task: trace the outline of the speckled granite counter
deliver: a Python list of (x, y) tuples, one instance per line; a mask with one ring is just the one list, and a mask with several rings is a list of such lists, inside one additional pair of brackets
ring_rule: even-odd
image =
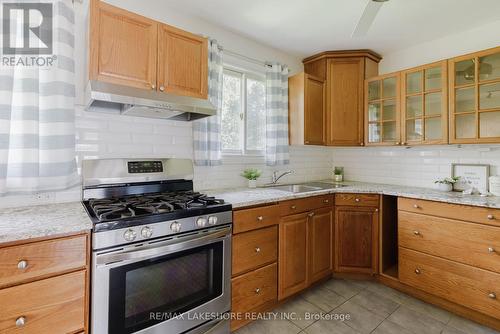
[(67, 233), (76, 233), (92, 229), (91, 222), (84, 208), (80, 202), (67, 203), (32, 206), (12, 208), (0, 209), (0, 243), (55, 235)]
[[(233, 205), (233, 208), (240, 208), (257, 205), (297, 198), (301, 198), (330, 193), (374, 193), (411, 198), (422, 199), (451, 203), (484, 207), (496, 208), (500, 209), (500, 197), (484, 197), (477, 195), (466, 195), (456, 192), (449, 192), (447, 193), (425, 188), (357, 182), (343, 182), (344, 187), (318, 190), (304, 193), (292, 193), (281, 190), (270, 188), (261, 188), (251, 189), (245, 188), (216, 190), (208, 192), (211, 196), (215, 196), (223, 199)], [(323, 180), (319, 182), (334, 184), (333, 180)]]

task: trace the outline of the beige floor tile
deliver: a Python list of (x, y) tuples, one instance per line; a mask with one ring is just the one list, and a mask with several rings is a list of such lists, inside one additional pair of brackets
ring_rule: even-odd
[(420, 313), (405, 306), (401, 306), (390, 316), (387, 319), (405, 328), (413, 333), (418, 334), (440, 334), (446, 325), (441, 322), (424, 314)]
[(376, 334), (411, 334), (413, 333), (399, 325), (388, 320), (385, 320), (371, 333)]
[(330, 290), (324, 287), (320, 286), (312, 289), (303, 294), (301, 297), (302, 298), (316, 306), (326, 312), (329, 312), (346, 301), (345, 298)]
[(382, 317), (386, 318), (396, 310), (400, 305), (391, 299), (379, 294), (368, 290), (364, 290), (349, 300), (365, 308)]
[(398, 303), (403, 304), (413, 297), (412, 297), (401, 292), (397, 290), (391, 288), (382, 284), (373, 282), (367, 285), (367, 290), (369, 290), (390, 299)]
[(323, 286), (333, 291), (347, 299), (348, 299), (354, 296), (364, 289), (363, 285), (351, 280), (350, 281), (342, 279), (335, 279), (335, 278), (326, 282)]
[(343, 314), (350, 314), (350, 320), (345, 320), (345, 324), (361, 333), (369, 333), (375, 329), (384, 319), (384, 317), (378, 315), (349, 300), (334, 310), (332, 313)]
[(286, 320), (258, 320), (251, 323), (235, 332), (237, 334), (294, 334), (298, 333), (302, 330), (291, 322)]
[(311, 334), (360, 334), (358, 332), (341, 321), (331, 320), (320, 320), (307, 327), (304, 331), (304, 333)]
[(499, 334), (500, 332), (497, 331), (488, 327), (483, 326), (467, 319), (460, 317), (456, 315), (452, 315), (450, 320), (448, 326), (459, 330), (465, 333), (484, 334)]
[(435, 306), (414, 298), (412, 298), (405, 301), (404, 305), (409, 308), (421, 313), (425, 314), (445, 324), (447, 324), (451, 318), (452, 314), (444, 309), (439, 308)]
[(303, 329), (310, 325), (314, 322), (316, 318), (309, 317), (309, 319), (306, 318), (307, 313), (312, 314), (320, 314), (324, 311), (302, 298), (297, 297), (278, 308), (273, 312), (278, 312), (285, 313), (289, 315), (293, 314), (293, 319), (288, 319), (292, 322), (299, 327)]

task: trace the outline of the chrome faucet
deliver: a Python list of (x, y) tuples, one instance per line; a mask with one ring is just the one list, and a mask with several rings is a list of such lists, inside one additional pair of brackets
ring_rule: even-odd
[(286, 171), (278, 175), (279, 171), (274, 171), (272, 176), (272, 180), (271, 184), (274, 185), (278, 182), (279, 179), (285, 176), (293, 173), (293, 171)]

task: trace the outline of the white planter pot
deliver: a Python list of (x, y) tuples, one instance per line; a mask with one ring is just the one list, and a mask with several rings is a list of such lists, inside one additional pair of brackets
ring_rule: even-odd
[(452, 191), (453, 187), (452, 184), (437, 183), (436, 186), (437, 190), (444, 192), (448, 192)]
[(255, 180), (248, 180), (248, 187), (251, 188), (256, 188), (257, 186), (257, 181)]

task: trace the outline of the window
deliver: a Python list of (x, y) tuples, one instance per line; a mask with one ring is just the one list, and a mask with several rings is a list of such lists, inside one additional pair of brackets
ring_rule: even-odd
[(266, 110), (265, 101), (265, 83), (264, 76), (254, 73), (230, 69), (225, 69), (223, 79), (223, 103), (221, 115), (221, 132), (222, 152), (228, 154), (263, 154), (265, 147)]

